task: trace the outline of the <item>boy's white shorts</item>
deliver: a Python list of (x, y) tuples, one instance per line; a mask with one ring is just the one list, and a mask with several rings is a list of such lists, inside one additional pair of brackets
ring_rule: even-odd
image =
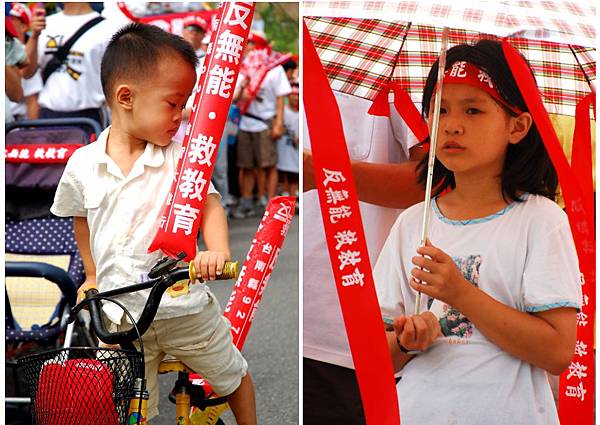
[[(229, 321), (223, 316), (218, 302), (209, 291), (209, 298), (208, 305), (198, 314), (177, 317), (172, 319), (155, 320), (143, 336), (145, 367), (147, 386), (150, 396), (148, 403), (148, 419), (158, 415), (158, 368), (159, 364), (166, 354), (172, 355), (204, 378), (218, 395), (223, 396), (229, 395), (239, 387), (242, 377), (246, 376), (248, 365), (240, 352), (233, 344)], [(111, 331), (117, 330), (121, 331), (131, 328), (130, 324), (119, 326), (112, 324)], [(139, 348), (137, 341), (135, 345)]]

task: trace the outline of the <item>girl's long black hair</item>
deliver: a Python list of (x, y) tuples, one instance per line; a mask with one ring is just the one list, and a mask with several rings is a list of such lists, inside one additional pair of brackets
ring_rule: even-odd
[[(544, 196), (554, 200), (558, 185), (558, 179), (556, 171), (545, 148), (537, 128), (533, 122), (529, 131), (522, 141), (516, 144), (509, 144), (506, 155), (501, 176), (501, 185), (503, 196), (507, 202), (520, 201), (519, 196), (520, 192), (527, 192)], [(475, 65), (489, 74), (503, 99), (511, 105), (517, 106), (521, 111), (527, 111), (527, 107), (514, 79), (504, 55), (500, 42), (485, 39), (479, 41), (474, 45), (461, 44), (453, 47), (447, 51), (446, 70), (456, 61), (466, 61)], [(446, 189), (455, 187), (455, 181), (453, 172), (449, 170), (436, 157), (433, 177), (433, 196), (437, 196)], [(423, 94), (422, 107), (422, 116), (427, 119), (435, 85), (437, 81), (438, 62), (436, 60), (429, 73)], [(427, 175), (427, 165), (428, 159), (426, 154), (417, 167), (418, 181), (421, 186), (425, 187)], [(515, 115), (506, 108), (507, 113)]]

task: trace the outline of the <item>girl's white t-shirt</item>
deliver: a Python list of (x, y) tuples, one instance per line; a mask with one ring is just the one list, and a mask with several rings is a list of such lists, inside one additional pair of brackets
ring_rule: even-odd
[[(408, 425), (432, 424), (473, 425), (559, 425), (558, 417), (546, 372), (507, 353), (491, 342), (459, 311), (442, 302), (443, 310), (440, 321), (444, 336), (438, 339), (426, 353), (418, 355), (404, 367), (397, 388), (402, 423)], [(476, 220), (461, 221), (449, 220), (443, 216), (433, 200), (430, 233), (431, 243), (450, 255), (466, 279), (497, 300), (519, 311), (538, 312), (560, 307), (580, 308), (582, 296), (578, 261), (566, 214), (553, 202), (538, 195), (524, 195), (524, 202), (514, 202), (494, 215)], [(423, 206), (422, 202), (403, 212), (393, 227), (376, 264), (374, 278), (383, 315), (392, 317), (405, 314), (413, 315), (416, 296), (408, 281), (413, 264), (411, 260), (420, 241)], [(421, 311), (432, 301), (423, 295)]]

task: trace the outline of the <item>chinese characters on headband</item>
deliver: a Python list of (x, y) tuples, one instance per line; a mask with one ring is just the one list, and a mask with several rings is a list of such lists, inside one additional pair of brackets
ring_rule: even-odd
[(164, 210), (159, 229), (149, 249), (150, 253), (160, 248), (165, 254), (175, 257), (181, 250), (186, 253), (186, 260), (192, 259), (196, 251), (196, 237), (204, 204), (218, 151), (218, 145), (221, 138), (231, 103), (235, 86), (238, 76), (244, 48), (251, 24), (254, 11), (254, 4), (246, 2), (223, 2), (219, 11), (216, 28), (213, 32), (195, 92), (190, 122), (186, 130), (171, 191), (165, 202)]

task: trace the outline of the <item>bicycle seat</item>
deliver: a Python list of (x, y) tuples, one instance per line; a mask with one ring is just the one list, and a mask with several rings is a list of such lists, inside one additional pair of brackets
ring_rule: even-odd
[(194, 373), (194, 371), (186, 366), (183, 362), (168, 354), (159, 364), (158, 373), (163, 374), (173, 372), (179, 372)]

